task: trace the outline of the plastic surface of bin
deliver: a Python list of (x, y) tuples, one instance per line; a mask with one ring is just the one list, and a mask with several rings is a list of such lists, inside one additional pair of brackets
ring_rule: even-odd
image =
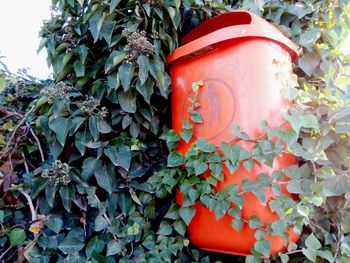
[[(182, 125), (182, 120), (189, 120), (188, 109), (190, 105), (189, 98), (193, 95), (191, 87), (193, 82), (203, 80), (204, 84), (200, 89), (198, 99), (203, 123), (194, 126), (194, 136), (188, 144), (181, 140), (177, 149), (183, 153), (187, 151), (189, 146), (196, 138), (203, 137), (217, 145), (223, 141), (230, 141), (234, 136), (230, 133), (233, 123), (238, 123), (243, 131), (247, 132), (253, 139), (264, 132), (259, 126), (261, 121), (268, 120), (270, 127), (277, 127), (285, 122), (280, 112), (288, 110), (290, 103), (281, 96), (281, 89), (290, 82), (292, 67), (291, 62), (299, 58), (298, 47), (273, 26), (261, 18), (246, 11), (234, 11), (216, 17), (204, 23), (189, 33), (182, 41), (185, 45), (176, 49), (167, 59), (172, 83), (172, 125), (175, 132), (180, 132)], [(248, 255), (255, 242), (254, 231), (246, 223), (240, 233), (231, 228), (231, 217), (227, 215), (217, 221), (214, 213), (197, 202), (196, 206), (196, 213), (189, 226), (190, 240), (202, 249), (242, 255)], [(224, 183), (219, 182), (216, 187), (218, 191), (229, 184), (240, 184), (246, 177), (256, 182), (256, 176), (261, 172), (269, 174), (276, 169), (280, 169), (297, 163), (296, 157), (285, 154), (280, 157), (276, 158), (272, 169), (255, 161), (251, 174), (242, 167), (232, 174), (224, 168)], [(246, 193), (241, 217), (247, 220), (253, 215), (257, 215), (263, 223), (275, 222), (279, 216), (271, 211), (268, 205), (264, 206), (252, 193)], [(267, 235), (267, 239), (271, 241), (271, 254), (285, 249), (282, 237)], [(288, 229), (289, 240), (296, 242), (299, 238), (299, 234), (294, 233), (292, 229)], [(267, 204), (274, 195), (271, 188), (266, 188)], [(246, 149), (251, 149), (253, 144), (245, 142), (238, 142)], [(178, 191), (177, 202), (182, 203), (182, 194)], [(284, 193), (291, 195), (283, 188)]]

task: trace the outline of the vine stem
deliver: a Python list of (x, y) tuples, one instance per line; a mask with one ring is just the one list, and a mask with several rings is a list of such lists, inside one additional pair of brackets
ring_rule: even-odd
[(0, 256), (0, 260), (2, 260), (5, 255), (13, 248), (11, 246), (7, 248)]
[(3, 152), (1, 156), (0, 157), (1, 160), (7, 153), (11, 143), (12, 142), (19, 127), (25, 122), (28, 117), (30, 113), (32, 113), (35, 108), (35, 105), (33, 105), (28, 112), (24, 115), (22, 120), (21, 120), (15, 128), (11, 135), (10, 139), (9, 139)]
[(35, 140), (37, 144), (40, 154), (41, 158), (41, 161), (44, 162), (45, 160), (45, 158), (43, 150), (39, 139), (36, 135), (34, 131), (31, 127), (29, 123), (27, 121), (26, 125), (27, 123), (27, 127), (28, 127), (31, 134)]
[(32, 217), (32, 221), (38, 220), (37, 219), (37, 214), (36, 212), (31, 198), (23, 189), (19, 188), (18, 190), (26, 199), (30, 208), (31, 213)]

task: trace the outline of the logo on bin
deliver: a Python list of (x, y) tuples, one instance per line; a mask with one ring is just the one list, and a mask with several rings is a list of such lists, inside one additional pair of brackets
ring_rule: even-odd
[[(207, 79), (203, 81), (204, 85), (199, 90), (197, 99), (200, 104), (198, 111), (200, 112), (203, 122), (194, 126), (194, 138), (202, 137), (209, 140), (213, 140), (224, 134), (229, 132), (235, 116), (236, 110), (236, 100), (232, 88), (223, 80), (211, 78), (213, 79)], [(182, 119), (187, 120), (189, 119), (188, 109), (191, 104), (188, 99), (193, 95), (193, 91), (191, 89), (187, 94), (182, 109)]]

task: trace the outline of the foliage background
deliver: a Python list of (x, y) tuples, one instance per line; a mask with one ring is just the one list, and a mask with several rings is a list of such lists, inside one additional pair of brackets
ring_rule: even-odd
[[(301, 242), (275, 260), (313, 261), (322, 260), (345, 262), (350, 258), (349, 194), (350, 185), (349, 172), (350, 96), (349, 56), (341, 55), (340, 48), (350, 28), (348, 1), (313, 0), (309, 1), (204, 1), (198, 0), (154, 1), (114, 0), (96, 1), (55, 0), (52, 18), (43, 25), (41, 47), (48, 50), (48, 60), (55, 72), (55, 81), (39, 81), (26, 76), (13, 76), (3, 64), (0, 73), (0, 169), (1, 181), (0, 224), (1, 261), (62, 262), (181, 262), (239, 261), (243, 258), (199, 251), (190, 245), (186, 233), (186, 224), (190, 217), (179, 214), (179, 207), (174, 204), (174, 191), (179, 186), (178, 169), (167, 168), (168, 149), (180, 139), (169, 130), (169, 106), (170, 80), (165, 69), (165, 58), (179, 43), (179, 39), (193, 27), (215, 15), (233, 9), (246, 9), (261, 15), (277, 25), (288, 36), (303, 48), (303, 54), (295, 67), (299, 89), (290, 88), (288, 95), (296, 100), (295, 109), (287, 119), (292, 126), (289, 148), (300, 158), (301, 168), (293, 167), (288, 190), (300, 194), (300, 201), (294, 204), (293, 216), (299, 226), (304, 226)], [(258, 257), (246, 257), (249, 262), (259, 261)]]

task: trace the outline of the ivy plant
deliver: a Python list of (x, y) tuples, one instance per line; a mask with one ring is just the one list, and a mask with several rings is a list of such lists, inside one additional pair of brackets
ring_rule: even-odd
[[(1, 62), (0, 75), (0, 225), (0, 260), (7, 262), (179, 262), (243, 261), (243, 258), (200, 251), (190, 243), (186, 227), (195, 215), (195, 209), (190, 205), (198, 201), (213, 211), (218, 219), (226, 214), (232, 217), (232, 227), (239, 230), (245, 223), (256, 230), (257, 243), (246, 262), (260, 262), (260, 255), (268, 257), (269, 245), (264, 238), (265, 233), (283, 234), (286, 226), (292, 225), (301, 231), (302, 236), (298, 244), (289, 244), (288, 251), (269, 258), (283, 262), (308, 260), (312, 262), (322, 259), (332, 262), (346, 262), (350, 256), (349, 202), (350, 195), (349, 164), (349, 56), (341, 52), (349, 30), (349, 3), (345, 0), (280, 1), (276, 0), (251, 1), (153, 0), (52, 0), (52, 17), (44, 23), (40, 33), (42, 38), (39, 50), (45, 48), (54, 73), (53, 81), (40, 81), (24, 75), (12, 75)], [(283, 129), (262, 123), (265, 134), (262, 138), (249, 138), (235, 125), (233, 138), (254, 141), (256, 148), (250, 152), (232, 143), (224, 142), (218, 148), (225, 154), (217, 155), (217, 148), (204, 139), (194, 142), (185, 157), (175, 151), (179, 140), (189, 141), (200, 117), (195, 106), (191, 108), (192, 122), (185, 124), (181, 133), (177, 134), (169, 128), (169, 107), (170, 81), (165, 63), (167, 55), (180, 45), (180, 39), (190, 30), (202, 22), (214, 16), (235, 9), (250, 10), (271, 22), (302, 48), (302, 55), (294, 67), (295, 78), (285, 91), (285, 95), (296, 103), (285, 117), (291, 128)], [(274, 224), (263, 227), (257, 218), (240, 218), (240, 210), (244, 197), (237, 184), (216, 192), (213, 186), (222, 179), (223, 164), (233, 172), (240, 164), (249, 171), (254, 161), (269, 165), (283, 150), (298, 156), (299, 164), (269, 175), (259, 174), (256, 182), (242, 181), (243, 192), (251, 191), (264, 203), (264, 189), (271, 186), (278, 197), (266, 204), (282, 218)], [(181, 189), (188, 206), (180, 207), (175, 201), (175, 189)], [(282, 184), (292, 193), (299, 195), (298, 201), (278, 194)], [(200, 175), (209, 169), (212, 174), (205, 181)], [(279, 182), (282, 173), (289, 177), (288, 183)], [(194, 92), (200, 92), (200, 82), (194, 84)], [(236, 208), (229, 207), (231, 202), (237, 204)]]

